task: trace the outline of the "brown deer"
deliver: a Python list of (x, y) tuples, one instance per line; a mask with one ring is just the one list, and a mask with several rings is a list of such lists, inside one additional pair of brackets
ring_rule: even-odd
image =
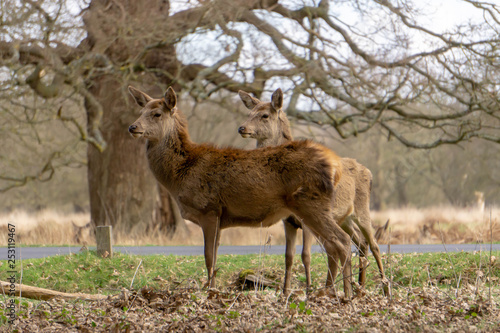
[[(367, 241), (378, 265), (385, 293), (388, 294), (388, 281), (385, 277), (378, 245), (373, 235), (369, 208), (372, 174), (367, 168), (350, 158), (341, 158), (342, 177), (337, 187), (335, 199), (333, 205), (334, 219), (352, 238), (354, 243), (358, 246), (360, 255), (360, 269), (358, 281), (360, 285), (364, 285), (366, 278), (366, 265)], [(251, 110), (249, 118), (237, 129), (241, 136), (247, 138), (253, 138), (257, 140), (257, 147), (267, 147), (285, 144), (293, 140), (288, 119), (282, 110), (283, 96), (281, 89), (277, 89), (273, 94), (270, 102), (262, 102), (243, 91), (239, 91), (239, 95), (245, 106)], [(295, 250), (295, 243), (297, 228), (300, 224), (291, 216), (285, 220), (286, 255), (285, 286), (290, 286), (290, 276)], [(303, 247), (302, 258), (306, 273), (306, 279), (310, 278), (310, 249), (312, 242), (312, 234), (307, 230), (303, 231)], [(359, 236), (359, 230), (365, 238)]]
[(335, 223), (332, 205), (336, 191), (335, 186), (341, 178), (340, 158), (328, 148), (311, 141), (293, 141), (280, 146), (249, 150), (230, 148), (220, 148), (207, 144), (196, 144), (190, 140), (186, 119), (177, 106), (177, 96), (170, 87), (161, 99), (155, 99), (132, 87), (128, 88), (138, 105), (142, 107), (141, 116), (128, 128), (133, 137), (147, 139), (147, 158), (150, 168), (158, 181), (167, 189), (179, 205), (182, 216), (198, 224), (203, 229), (205, 262), (208, 276), (207, 285), (215, 287), (215, 265), (221, 230), (230, 227), (242, 226), (257, 227), (267, 227), (284, 217), (294, 214), (300, 218), (305, 226), (322, 242), (328, 256), (327, 286), (332, 286), (340, 260), (343, 270), (344, 295), (348, 300), (352, 295), (350, 251), (350, 237)]

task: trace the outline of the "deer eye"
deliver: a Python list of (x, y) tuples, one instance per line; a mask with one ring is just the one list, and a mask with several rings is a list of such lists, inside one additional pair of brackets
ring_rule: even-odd
[(270, 117), (269, 116), (268, 114), (263, 114), (262, 117), (262, 119), (266, 119)]
[(160, 117), (161, 115), (161, 113), (156, 113), (152, 116), (155, 117)]

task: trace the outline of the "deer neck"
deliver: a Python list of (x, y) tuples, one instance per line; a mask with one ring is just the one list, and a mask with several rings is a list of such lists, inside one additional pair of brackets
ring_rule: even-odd
[(274, 137), (262, 139), (257, 140), (257, 148), (276, 146), (284, 144), (289, 142), (293, 140), (289, 127), (286, 127), (280, 120), (280, 125), (278, 131), (278, 135)]
[(188, 136), (177, 131), (157, 142), (148, 141), (147, 146), (147, 158), (151, 169), (156, 179), (172, 193), (176, 193), (182, 182), (182, 178), (179, 177), (175, 171), (192, 155), (192, 146), (195, 144), (191, 142)]
[(257, 148), (268, 147), (272, 146), (276, 146), (289, 142), (289, 140), (287, 140), (281, 136), (280, 137), (271, 139), (267, 139), (257, 140)]

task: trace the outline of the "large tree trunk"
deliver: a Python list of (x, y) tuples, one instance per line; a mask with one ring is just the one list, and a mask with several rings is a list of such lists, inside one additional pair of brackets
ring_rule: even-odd
[[(128, 102), (128, 96), (124, 91), (124, 83), (110, 75), (106, 75), (94, 81), (89, 90), (101, 105), (104, 111), (101, 125), (104, 139), (107, 143), (107, 147), (103, 152), (99, 152), (93, 145), (88, 145), (88, 178), (91, 213), (91, 218), (94, 225), (111, 225), (121, 231), (149, 231), (158, 230), (172, 235), (184, 222), (168, 192), (157, 183), (150, 171), (145, 155), (145, 141), (135, 140), (128, 134), (128, 126), (137, 118), (137, 107)], [(94, 111), (90, 103), (86, 103), (87, 112), (90, 120)]]
[[(127, 104), (122, 92), (123, 84), (109, 74), (94, 81), (89, 89), (98, 102), (102, 105), (104, 111), (101, 126), (104, 138), (107, 143), (107, 147), (103, 152), (99, 152), (93, 145), (88, 145), (88, 177), (91, 213), (91, 219), (95, 225), (109, 225), (128, 231), (133, 227), (144, 228), (157, 217), (152, 215), (158, 204), (158, 194), (156, 182), (149, 170), (148, 164), (145, 159), (145, 146), (144, 142), (133, 140), (126, 129), (134, 121), (131, 106)], [(89, 103), (85, 103), (90, 120), (94, 111)]]
[[(110, 225), (125, 232), (145, 232), (160, 231), (174, 233), (184, 222), (176, 210), (175, 204), (166, 190), (161, 190), (151, 173), (145, 155), (145, 141), (133, 140), (128, 132), (128, 127), (138, 116), (138, 108), (132, 101), (127, 92), (128, 79), (137, 79), (136, 74), (127, 75), (116, 69), (113, 74), (96, 75), (87, 81), (88, 90), (102, 107), (103, 112), (100, 127), (108, 147), (101, 153), (92, 145), (88, 145), (88, 177), (91, 213), (91, 218), (94, 225)], [(88, 32), (88, 37), (85, 42), (89, 49), (104, 53), (112, 61), (115, 68), (121, 68), (132, 61), (142, 61), (144, 68), (151, 66), (162, 69), (172, 75), (142, 75), (141, 80), (151, 87), (156, 86), (154, 93), (161, 94), (156, 84), (160, 82), (168, 84), (176, 70), (175, 57), (175, 47), (168, 45), (151, 51), (142, 58), (137, 58), (137, 54), (149, 43), (147, 30), (143, 22), (148, 21), (148, 28), (157, 19), (161, 22), (168, 18), (168, 1), (147, 0), (142, 2), (127, 0), (116, 3), (105, 0), (93, 0), (84, 17), (84, 21)], [(85, 105), (87, 111), (89, 126), (96, 115), (95, 105), (87, 99)], [(137, 20), (132, 21), (123, 19), (124, 10)]]

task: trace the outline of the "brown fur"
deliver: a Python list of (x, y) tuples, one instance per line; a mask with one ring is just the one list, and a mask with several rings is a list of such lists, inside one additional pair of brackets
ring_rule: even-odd
[[(360, 250), (360, 263), (359, 284), (364, 285), (366, 277), (366, 257), (367, 249), (366, 238), (376, 260), (383, 282), (387, 284), (381, 260), (379, 248), (374, 238), (370, 218), (369, 205), (372, 177), (371, 171), (351, 158), (341, 158), (342, 176), (339, 181), (333, 206), (334, 219), (351, 237)], [(262, 102), (243, 91), (239, 92), (240, 97), (246, 107), (252, 110), (247, 120), (239, 127), (238, 132), (244, 137), (257, 138), (257, 147), (264, 147), (282, 145), (292, 140), (290, 125), (285, 113), (281, 110), (283, 98), (281, 90), (277, 89), (273, 94), (270, 102)], [(290, 286), (290, 275), (295, 249), (296, 228), (293, 227), (294, 223), (293, 217), (289, 217), (285, 222), (286, 254), (286, 271), (285, 286)], [(310, 282), (310, 247), (312, 243), (312, 235), (304, 229), (303, 238), (304, 245), (302, 257), (305, 268), (308, 287)], [(360, 230), (364, 237), (360, 237)], [(384, 287), (387, 293), (388, 288)]]
[[(159, 182), (165, 186), (178, 203), (183, 217), (199, 224), (204, 233), (205, 257), (209, 286), (215, 286), (214, 270), (221, 229), (237, 226), (268, 226), (293, 213), (302, 219), (304, 223), (324, 245), (328, 258), (330, 276), (336, 276), (339, 258), (343, 266), (344, 290), (347, 299), (351, 296), (350, 261), (350, 241), (348, 236), (333, 220), (332, 204), (335, 192), (335, 179), (340, 179), (340, 159), (328, 149), (311, 141), (294, 141), (278, 147), (268, 147), (249, 151), (231, 148), (218, 148), (208, 144), (195, 144), (189, 138), (186, 119), (176, 107), (176, 95), (170, 87), (162, 99), (154, 99), (132, 87), (128, 88), (138, 104), (143, 106), (140, 117), (128, 129), (135, 138), (142, 137), (147, 139), (147, 157), (151, 170)], [(327, 283), (330, 287), (334, 281), (329, 277)]]

